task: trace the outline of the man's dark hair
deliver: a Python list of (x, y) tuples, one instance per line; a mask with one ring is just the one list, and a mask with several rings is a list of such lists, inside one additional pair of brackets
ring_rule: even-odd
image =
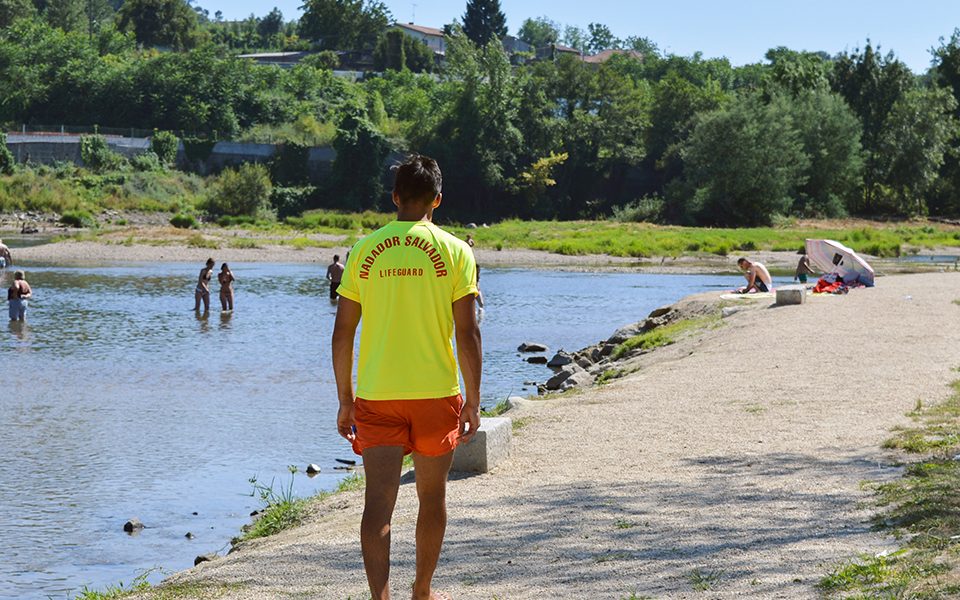
[(340, 258), (339, 255), (334, 255), (333, 259), (335, 263), (336, 262), (339, 261)]
[(442, 174), (436, 161), (428, 157), (420, 155), (413, 155), (401, 164), (395, 167), (394, 192), (402, 202), (412, 202), (421, 203), (432, 202), (441, 191), (442, 187)]
[(745, 258), (739, 258), (737, 262), (738, 265), (743, 265), (741, 264), (745, 263), (749, 261)]

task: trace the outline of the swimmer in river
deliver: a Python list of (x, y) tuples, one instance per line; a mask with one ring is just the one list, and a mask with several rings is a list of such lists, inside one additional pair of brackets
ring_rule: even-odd
[(223, 311), (233, 311), (234, 296), (233, 283), (236, 279), (229, 268), (227, 263), (223, 263), (221, 269), (220, 273), (218, 273), (218, 281), (220, 285), (220, 290), (219, 295)]
[(210, 296), (210, 289), (209, 287), (215, 262), (213, 258), (208, 258), (205, 266), (200, 272), (195, 290), (195, 306), (194, 311), (199, 313), (201, 301), (203, 304), (205, 313), (209, 312)]

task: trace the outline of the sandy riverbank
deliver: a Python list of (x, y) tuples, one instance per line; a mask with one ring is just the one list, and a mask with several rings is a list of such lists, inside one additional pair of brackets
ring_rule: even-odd
[[(926, 406), (947, 396), (952, 367), (960, 365), (960, 309), (952, 302), (960, 297), (959, 274), (923, 274), (883, 278), (877, 287), (793, 307), (769, 308), (769, 302), (753, 302), (715, 327), (640, 358), (638, 372), (604, 386), (538, 402), (507, 414), (525, 424), (517, 433), (511, 457), (489, 474), (454, 479), (450, 486), (450, 525), (436, 584), (459, 599), (694, 597), (811, 598), (819, 595), (813, 585), (839, 560), (894, 547), (895, 542), (871, 531), (860, 482), (898, 476), (893, 456), (880, 449), (892, 426), (906, 422), (905, 414), (921, 398)], [(196, 584), (204, 597), (247, 599), (368, 597), (357, 540), (362, 494), (350, 491), (319, 503), (305, 525), (246, 545), (231, 555), (174, 576), (170, 583)], [(402, 486), (394, 524), (394, 591), (402, 599), (412, 579), (415, 490), (409, 482)], [(693, 589), (694, 572), (710, 578), (708, 597)]]

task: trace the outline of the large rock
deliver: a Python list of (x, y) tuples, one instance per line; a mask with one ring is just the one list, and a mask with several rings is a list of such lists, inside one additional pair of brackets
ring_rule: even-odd
[(204, 562), (211, 562), (216, 560), (221, 557), (216, 553), (207, 553), (209, 554), (200, 555), (196, 557), (194, 563), (194, 567)]
[(556, 369), (556, 368), (560, 368), (573, 363), (574, 361), (573, 357), (568, 353), (561, 349), (550, 360), (547, 364), (548, 367)]
[(671, 306), (666, 306), (655, 309), (649, 313), (648, 318), (652, 319), (664, 316), (671, 312), (671, 311), (675, 309)]
[(504, 417), (481, 418), (481, 423), (476, 435), (469, 444), (461, 444), (456, 448), (452, 467), (452, 471), (486, 473), (509, 455), (512, 438), (512, 420)]
[(622, 327), (614, 332), (606, 341), (606, 344), (611, 345), (617, 345), (643, 332), (643, 328), (646, 321), (646, 320)]
[(807, 292), (805, 285), (786, 285), (776, 289), (776, 306), (804, 304), (806, 300)]
[(547, 390), (555, 391), (560, 389), (563, 383), (572, 376), (578, 373), (586, 373), (584, 369), (575, 364), (570, 364), (561, 369), (544, 384)]
[(579, 371), (572, 374), (560, 384), (561, 391), (565, 391), (572, 388), (591, 385), (594, 381), (594, 376), (586, 371)]
[(548, 364), (548, 359), (544, 356), (533, 356), (526, 359), (527, 362), (533, 364)]
[(520, 352), (546, 352), (548, 349), (547, 345), (536, 343), (529, 342), (521, 343), (517, 350)]

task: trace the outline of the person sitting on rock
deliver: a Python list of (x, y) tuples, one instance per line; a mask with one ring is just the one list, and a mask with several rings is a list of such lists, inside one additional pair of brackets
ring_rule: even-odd
[(738, 290), (738, 293), (749, 293), (754, 290), (758, 292), (768, 292), (773, 289), (772, 280), (768, 270), (762, 263), (749, 261), (745, 258), (740, 258), (737, 262), (738, 266), (741, 270), (745, 271), (744, 275), (747, 282), (747, 286)]
[(9, 249), (0, 239), (0, 269), (7, 267), (12, 265), (12, 257)]

